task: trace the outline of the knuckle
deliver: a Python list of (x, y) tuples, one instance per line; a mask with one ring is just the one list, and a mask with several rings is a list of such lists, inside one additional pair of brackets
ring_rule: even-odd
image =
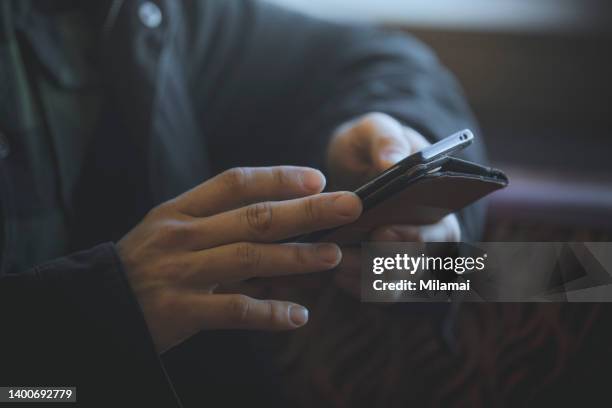
[(272, 173), (275, 183), (280, 187), (284, 187), (293, 184), (291, 174), (289, 169), (282, 167), (276, 167), (272, 169)]
[(221, 174), (221, 180), (230, 191), (240, 191), (244, 189), (248, 183), (249, 172), (248, 169), (241, 167), (238, 167), (227, 170)]
[(313, 198), (308, 198), (304, 200), (303, 208), (306, 219), (310, 222), (318, 220), (319, 216), (319, 212), (317, 208), (317, 204), (315, 199)]
[(161, 243), (165, 245), (179, 246), (187, 243), (190, 241), (192, 233), (187, 223), (177, 220), (166, 220), (166, 221), (159, 223), (156, 230), (157, 240)]
[(294, 245), (293, 248), (293, 258), (295, 262), (296, 263), (300, 265), (307, 265), (309, 262), (309, 258), (305, 252), (304, 246), (300, 245)]
[(166, 214), (167, 214), (171, 205), (169, 202), (165, 202), (156, 206), (149, 210), (145, 217), (146, 218), (150, 219), (154, 219), (162, 217)]
[(260, 249), (255, 245), (251, 243), (239, 243), (236, 248), (236, 256), (242, 268), (248, 271), (252, 271), (258, 269), (261, 263), (262, 258), (262, 254)]
[(288, 317), (287, 312), (287, 307), (279, 303), (275, 302), (267, 302), (269, 310), (269, 320), (272, 327), (282, 327), (286, 325)]
[(227, 306), (228, 308), (228, 313), (232, 321), (239, 324), (247, 322), (249, 318), (250, 306), (250, 301), (248, 297), (244, 295), (234, 295), (229, 301)]
[(273, 211), (273, 205), (269, 202), (261, 202), (263, 203), (258, 203), (248, 206), (245, 211), (245, 217), (247, 225), (249, 229), (259, 235), (262, 235), (270, 229), (272, 225)]

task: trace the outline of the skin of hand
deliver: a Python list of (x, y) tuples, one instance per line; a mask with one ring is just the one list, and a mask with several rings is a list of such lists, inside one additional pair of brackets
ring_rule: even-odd
[[(327, 162), (331, 185), (347, 189), (354, 189), (404, 158), (430, 144), (420, 133), (403, 125), (391, 116), (381, 113), (370, 113), (340, 126), (333, 136), (328, 147)], [(416, 242), (451, 242), (460, 241), (461, 231), (456, 215), (450, 214), (434, 225), (387, 225), (379, 227), (371, 233), (371, 241)], [(359, 297), (359, 259), (358, 250), (343, 249), (344, 258), (335, 275), (335, 282), (342, 288)]]
[(117, 243), (117, 249), (133, 291), (140, 304), (157, 350), (162, 353), (203, 329), (223, 329), (291, 330), (304, 325), (308, 320), (308, 309), (290, 302), (271, 300), (258, 300), (242, 294), (214, 293), (218, 285), (230, 284), (256, 277), (270, 278), (282, 275), (305, 274), (333, 269), (341, 261), (342, 253), (338, 245), (327, 243), (310, 244), (278, 243), (282, 240), (313, 231), (350, 223), (358, 218), (362, 210), (359, 198), (351, 192), (321, 193), (325, 185), (325, 178), (318, 170), (299, 167), (282, 166), (266, 168), (242, 168), (230, 170), (155, 208), (131, 231)]

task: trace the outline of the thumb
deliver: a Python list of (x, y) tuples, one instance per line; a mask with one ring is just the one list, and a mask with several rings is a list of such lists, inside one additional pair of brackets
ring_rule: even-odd
[(390, 117), (389, 122), (384, 128), (386, 132), (377, 134), (376, 139), (376, 143), (372, 143), (372, 162), (377, 167), (376, 171), (382, 171), (394, 165), (406, 157), (426, 147), (431, 144), (419, 132), (409, 127), (404, 126)]
[(375, 172), (379, 172), (387, 169), (403, 159), (413, 153), (411, 146), (406, 137), (400, 124), (400, 128), (391, 132), (388, 132), (372, 135), (371, 152), (370, 150), (371, 160)]
[(376, 173), (385, 170), (412, 153), (412, 149), (404, 126), (394, 118), (385, 114), (372, 114), (368, 125), (363, 128), (361, 134), (367, 138), (367, 143), (363, 144), (369, 147), (369, 161), (372, 167), (370, 171)]

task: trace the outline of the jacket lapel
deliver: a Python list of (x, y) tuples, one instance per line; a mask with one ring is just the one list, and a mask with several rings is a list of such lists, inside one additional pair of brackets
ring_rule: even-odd
[[(129, 128), (130, 137), (141, 147), (147, 166), (149, 192), (155, 204), (169, 199), (194, 186), (208, 176), (208, 165), (203, 138), (192, 106), (186, 77), (185, 34), (185, 25), (181, 2), (159, 0), (148, 4), (157, 7), (162, 16), (157, 26), (147, 25), (143, 18), (141, 8), (145, 2), (123, 0), (113, 25), (105, 33), (106, 38), (104, 48), (109, 66), (108, 79), (116, 93), (115, 98), (120, 104)], [(113, 4), (108, 8), (112, 11)]]

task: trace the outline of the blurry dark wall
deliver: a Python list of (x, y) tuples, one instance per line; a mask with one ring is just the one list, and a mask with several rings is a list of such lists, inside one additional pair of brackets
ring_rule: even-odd
[(612, 172), (612, 34), (603, 32), (557, 33), (504, 33), (413, 30), (411, 32), (435, 49), (443, 61), (455, 74), (462, 84), (482, 126), (487, 139), (492, 160), (497, 162), (548, 168), (574, 172)]

